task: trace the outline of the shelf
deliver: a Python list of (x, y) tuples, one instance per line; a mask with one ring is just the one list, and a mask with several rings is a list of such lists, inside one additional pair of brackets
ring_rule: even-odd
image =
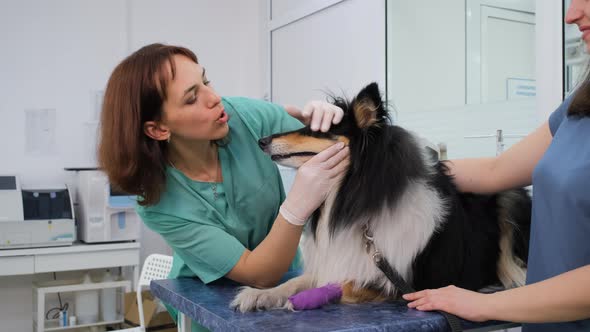
[(70, 284), (64, 285), (50, 286), (34, 285), (33, 288), (39, 292), (48, 293), (67, 292), (71, 292), (87, 290), (95, 290), (109, 288), (115, 288), (122, 287), (126, 288), (126, 291), (130, 291), (131, 287), (131, 281), (127, 280), (120, 281), (112, 281), (106, 282), (88, 283)]
[[(123, 308), (123, 298), (124, 294), (132, 290), (131, 286), (132, 284), (130, 280), (112, 281), (89, 283), (73, 283), (71, 281), (53, 281), (42, 283), (38, 283), (33, 285), (34, 300), (36, 309), (33, 320), (35, 326), (34, 330), (38, 332), (47, 331), (55, 331), (70, 330), (85, 327), (107, 325), (123, 323), (124, 321), (122, 314)], [(44, 316), (46, 311), (45, 304), (46, 294), (53, 293), (62, 293), (104, 289), (107, 288), (122, 288), (123, 292), (119, 292), (118, 309), (118, 319), (113, 321), (100, 321), (89, 324), (80, 324), (73, 326), (60, 327), (57, 319), (46, 320)]]
[[(60, 327), (57, 319), (46, 320), (44, 331), (64, 331), (72, 329), (95, 326), (110, 325), (123, 323), (124, 321), (123, 317), (119, 315), (120, 319), (113, 321), (101, 321), (93, 323), (85, 324), (79, 324), (77, 325)], [(36, 321), (35, 323), (35, 330), (36, 328)]]

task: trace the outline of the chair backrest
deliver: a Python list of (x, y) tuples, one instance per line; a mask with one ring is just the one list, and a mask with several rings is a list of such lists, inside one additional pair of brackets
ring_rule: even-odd
[(171, 270), (172, 266), (173, 257), (165, 255), (157, 254), (150, 254), (146, 259), (143, 265), (141, 273), (138, 284), (139, 287), (144, 286), (149, 286), (150, 282), (154, 280), (166, 279)]
[(149, 287), (151, 281), (154, 280), (166, 279), (172, 267), (173, 257), (159, 254), (150, 254), (144, 262), (139, 280), (137, 286), (138, 291), (136, 293), (140, 322), (139, 331), (145, 331), (145, 321), (142, 304), (143, 302), (141, 293), (143, 285)]

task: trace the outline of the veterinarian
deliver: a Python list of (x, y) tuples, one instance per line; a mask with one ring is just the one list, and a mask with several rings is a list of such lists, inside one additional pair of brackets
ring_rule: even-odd
[[(459, 189), (469, 192), (488, 193), (533, 184), (533, 204), (531, 233), (526, 286), (486, 295), (451, 286), (434, 290), (425, 290), (404, 296), (410, 307), (422, 310), (443, 310), (473, 321), (496, 320), (523, 322), (523, 331), (590, 331), (590, 150), (587, 142), (590, 137), (590, 75), (573, 95), (565, 100), (543, 125), (497, 158), (453, 160), (447, 163)], [(576, 24), (584, 34), (583, 38), (588, 50), (590, 19), (590, 0), (573, 0), (564, 19), (569, 24)]]
[(170, 278), (196, 276), (206, 283), (225, 277), (249, 286), (266, 287), (275, 285), (289, 268), (299, 265), (298, 246), (303, 226), (310, 215), (325, 199), (326, 194), (348, 166), (348, 147), (336, 145), (313, 157), (298, 170), (289, 194), (285, 194), (278, 168), (258, 146), (258, 139), (272, 134), (302, 128), (302, 123), (310, 123), (312, 130), (327, 131), (331, 125), (340, 122), (343, 110), (326, 102), (312, 101), (301, 110), (295, 107), (283, 107), (259, 100), (243, 98), (221, 98), (214, 90), (195, 54), (186, 48), (152, 43), (129, 56), (115, 68), (107, 84), (101, 117), (101, 135), (99, 145), (99, 164), (107, 174), (111, 183), (124, 191), (138, 196), (137, 212), (148, 227), (161, 235), (174, 250), (174, 260)]

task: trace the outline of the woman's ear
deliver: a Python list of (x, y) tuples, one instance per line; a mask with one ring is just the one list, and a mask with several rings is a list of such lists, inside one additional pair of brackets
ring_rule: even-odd
[(143, 126), (144, 133), (149, 137), (155, 140), (160, 141), (169, 139), (171, 133), (168, 127), (158, 122), (154, 121), (146, 121)]

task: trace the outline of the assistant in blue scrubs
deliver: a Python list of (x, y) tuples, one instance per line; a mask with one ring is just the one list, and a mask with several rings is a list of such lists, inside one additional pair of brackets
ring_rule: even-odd
[[(470, 320), (498, 320), (523, 322), (523, 332), (566, 331), (590, 331), (590, 146), (590, 72), (574, 95), (565, 100), (542, 126), (498, 157), (456, 160), (448, 163), (449, 171), (460, 190), (479, 193), (494, 192), (529, 184), (533, 185), (532, 219), (526, 286), (490, 294), (481, 294), (451, 286), (404, 295), (410, 307), (422, 310), (443, 310)], [(565, 18), (566, 24), (576, 24), (582, 33), (581, 37), (590, 53), (590, 0), (572, 0)]]
[[(568, 98), (549, 118), (549, 125), (553, 139), (547, 150), (533, 171), (533, 206), (530, 244), (527, 277), (527, 284), (532, 284), (590, 264), (590, 145), (587, 141), (590, 137), (590, 117), (566, 116), (572, 98)], [(535, 331), (590, 331), (590, 319), (566, 323), (525, 324), (522, 332)]]

